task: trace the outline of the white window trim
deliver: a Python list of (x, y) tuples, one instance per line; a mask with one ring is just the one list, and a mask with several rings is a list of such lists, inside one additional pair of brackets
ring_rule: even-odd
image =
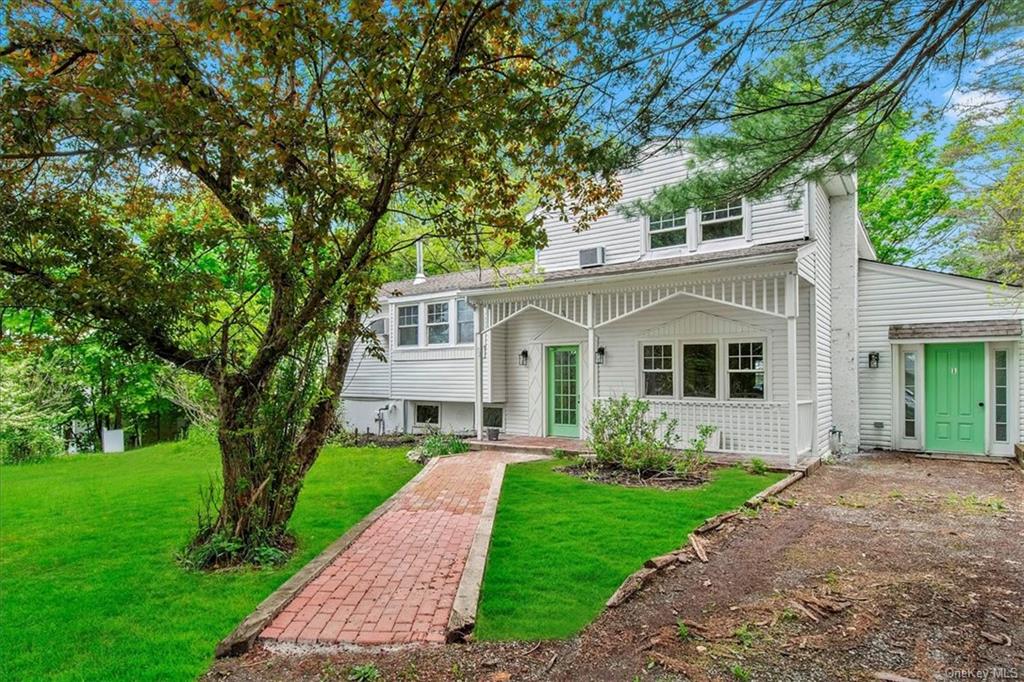
[[(484, 410), (491, 409), (495, 409), (501, 411), (501, 423), (499, 427), (498, 427), (501, 432), (504, 432), (505, 428), (505, 409), (504, 405), (490, 404), (491, 405), (485, 404), (483, 407)], [(492, 427), (484, 426), (484, 428), (494, 428)]]
[[(753, 337), (746, 335), (720, 335), (722, 336), (702, 337), (638, 338), (636, 352), (635, 395), (644, 399), (683, 400), (690, 402), (723, 402), (760, 404), (773, 401), (772, 339), (766, 336), (760, 337)], [(763, 398), (734, 398), (729, 395), (728, 343), (761, 343), (764, 357), (765, 393)], [(707, 345), (712, 343), (716, 349), (716, 396), (712, 398), (682, 395), (683, 345)], [(673, 349), (673, 394), (669, 396), (649, 396), (644, 392), (643, 348), (650, 345), (671, 345)]]
[[(989, 443), (992, 455), (1013, 455), (1013, 444), (1019, 441), (1019, 418), (1018, 413), (1020, 392), (1018, 384), (1019, 370), (1017, 353), (1018, 343), (1008, 341), (988, 343), (987, 364), (990, 369), (987, 373), (986, 390), (987, 397), (986, 404), (992, 407), (986, 411), (989, 415), (986, 428), (990, 433)], [(1007, 441), (996, 441), (995, 380), (995, 351), (1007, 351)]]
[[(678, 394), (681, 400), (704, 401), (720, 401), (722, 393), (722, 387), (721, 366), (722, 352), (721, 339), (706, 339), (702, 340), (682, 339), (676, 343), (679, 350), (679, 377)], [(685, 357), (684, 350), (686, 345), (713, 345), (715, 349), (715, 395), (710, 397), (704, 396), (688, 396), (684, 394), (685, 378)]]
[[(743, 402), (760, 403), (772, 400), (771, 399), (769, 366), (770, 368), (770, 348), (767, 337), (736, 337), (722, 340), (721, 349), (723, 363), (724, 381), (722, 388), (722, 392), (727, 400), (734, 402)], [(728, 363), (729, 359), (728, 345), (738, 343), (761, 343), (764, 366), (762, 373), (764, 374), (764, 395), (760, 398), (744, 398), (731, 396), (729, 377), (730, 373), (758, 373), (758, 370), (730, 370)]]
[[(413, 403), (413, 424), (414, 428), (434, 428), (440, 430), (443, 421), (442, 412), (442, 404), (438, 402), (417, 401)], [(417, 416), (417, 410), (419, 406), (433, 407), (437, 407), (438, 419), (437, 424), (432, 424), (428, 422), (419, 422)]]
[[(452, 322), (453, 329), (452, 336), (453, 345), (468, 346), (474, 345), (474, 338), (476, 333), (475, 322), (475, 316), (473, 312), (473, 308), (466, 297), (459, 297), (453, 300), (452, 307), (454, 311), (454, 318)], [(472, 325), (472, 330), (468, 341), (459, 341), (459, 332), (458, 305), (460, 301), (465, 303), (469, 308), (471, 317), (469, 321)]]
[[(421, 304), (397, 304), (395, 313), (396, 319), (396, 330), (395, 339), (396, 347), (401, 348), (416, 348), (421, 346), (422, 334), (423, 313)], [(403, 344), (401, 340), (401, 333), (403, 329), (413, 328), (412, 325), (401, 325), (401, 312), (403, 308), (417, 308), (417, 324), (416, 322), (417, 335), (416, 344)]]
[[(893, 432), (893, 439), (897, 447), (912, 450), (923, 450), (925, 424), (924, 363), (924, 344), (897, 344), (892, 347), (893, 368), (896, 393), (894, 401)], [(904, 354), (911, 352), (916, 354), (915, 383), (915, 437), (911, 438), (905, 436), (904, 425), (905, 374), (904, 369)]]
[(681, 231), (685, 232), (685, 238), (683, 242), (679, 244), (659, 247), (652, 247), (651, 242), (651, 216), (647, 215), (644, 216), (643, 245), (645, 252), (659, 254), (677, 252), (687, 249), (692, 237), (692, 226), (689, 217), (689, 211), (675, 213), (682, 213), (683, 217), (683, 226), (665, 230), (658, 230), (654, 233)]
[[(741, 213), (740, 215), (742, 228), (740, 234), (731, 236), (712, 239), (704, 239), (704, 227), (705, 223), (702, 219), (701, 215), (704, 209), (699, 207), (695, 210), (696, 230), (699, 244), (725, 244), (727, 245), (742, 242), (748, 242), (752, 240), (751, 221), (751, 215), (750, 204), (744, 196), (740, 201), (741, 205)], [(713, 224), (717, 222), (724, 222), (727, 220), (734, 220), (734, 217), (726, 219), (721, 219), (710, 221)]]
[[(678, 363), (676, 359), (678, 352), (678, 342), (672, 338), (663, 340), (645, 340), (639, 342), (638, 389), (637, 395), (642, 398), (661, 399), (675, 399), (679, 393), (678, 382), (679, 378)], [(671, 348), (671, 370), (644, 370), (644, 348), (652, 346), (667, 346)], [(645, 376), (647, 372), (668, 373), (672, 374), (672, 392), (668, 395), (655, 395), (647, 394), (645, 389), (646, 385)]]
[[(422, 309), (425, 335), (424, 336), (424, 345), (431, 347), (440, 347), (453, 345), (452, 340), (452, 329), (453, 325), (452, 316), (452, 304), (451, 300), (441, 300), (437, 301), (427, 301), (422, 304)], [(446, 321), (443, 323), (430, 323), (429, 318), (431, 306), (444, 306), (446, 313)], [(432, 327), (438, 327), (444, 324), (447, 328), (446, 339), (443, 341), (431, 343), (430, 338), (430, 332)]]

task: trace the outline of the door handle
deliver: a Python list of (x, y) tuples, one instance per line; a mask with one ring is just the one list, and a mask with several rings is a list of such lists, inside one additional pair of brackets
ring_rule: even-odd
[(984, 402), (982, 401), (978, 403), (979, 408), (980, 407), (984, 407)]

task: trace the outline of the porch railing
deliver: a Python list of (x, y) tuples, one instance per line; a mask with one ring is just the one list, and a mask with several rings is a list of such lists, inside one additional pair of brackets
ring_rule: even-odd
[(701, 424), (711, 424), (719, 429), (709, 442), (709, 449), (723, 452), (747, 455), (786, 455), (788, 451), (787, 444), (786, 416), (787, 406), (785, 402), (761, 401), (737, 402), (727, 401), (658, 399), (647, 398), (652, 416), (664, 413), (679, 422), (676, 431), (679, 438), (679, 447), (685, 447), (696, 434), (696, 427)]

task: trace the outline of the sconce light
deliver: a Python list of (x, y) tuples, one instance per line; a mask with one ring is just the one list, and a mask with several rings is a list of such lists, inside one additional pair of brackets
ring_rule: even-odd
[(519, 366), (527, 366), (528, 362), (528, 351), (524, 348), (519, 355)]
[(604, 346), (596, 348), (595, 361), (595, 365), (603, 365), (605, 361), (606, 353)]
[(869, 352), (868, 357), (868, 364), (869, 368), (874, 369), (878, 369), (880, 362), (880, 354), (877, 352)]

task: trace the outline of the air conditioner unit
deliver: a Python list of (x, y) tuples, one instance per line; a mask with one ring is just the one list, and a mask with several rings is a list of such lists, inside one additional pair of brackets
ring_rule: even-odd
[(581, 268), (587, 268), (605, 265), (605, 250), (603, 246), (588, 248), (579, 250), (579, 264)]

